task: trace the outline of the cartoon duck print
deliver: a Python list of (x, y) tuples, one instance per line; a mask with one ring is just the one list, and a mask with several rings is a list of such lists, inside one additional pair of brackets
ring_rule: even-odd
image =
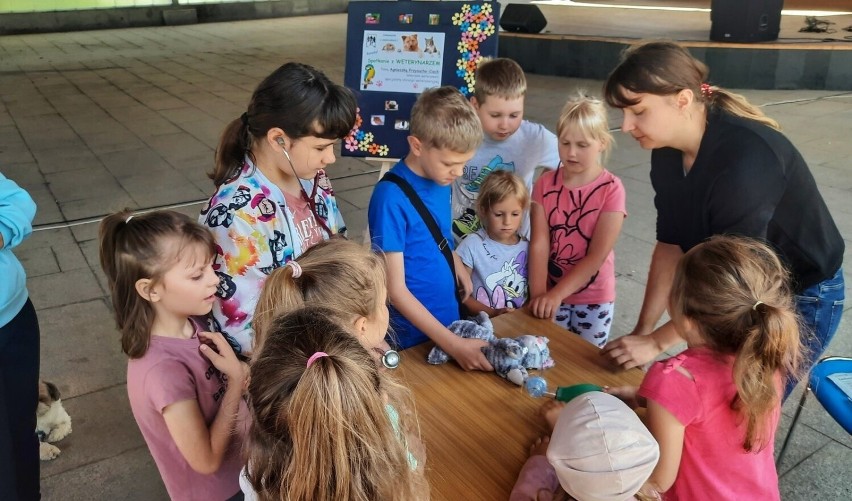
[[(523, 304), (526, 298), (527, 286), (527, 264), (526, 252), (521, 252), (512, 262), (504, 262), (502, 268), (486, 277), (484, 288), (480, 287), (476, 292), (476, 297), (478, 301), (489, 304), (494, 308), (503, 308), (509, 306), (517, 308)], [(488, 298), (488, 290), (493, 291)]]
[(371, 64), (366, 64), (365, 68), (363, 80), (363, 89), (367, 89), (367, 87), (371, 84), (376, 72), (374, 66)]

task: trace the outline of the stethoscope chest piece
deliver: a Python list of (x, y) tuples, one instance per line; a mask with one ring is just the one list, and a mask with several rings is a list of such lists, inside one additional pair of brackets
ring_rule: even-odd
[(383, 366), (389, 369), (394, 369), (398, 367), (400, 363), (401, 359), (400, 354), (396, 351), (391, 349), (387, 351), (382, 355), (381, 359)]

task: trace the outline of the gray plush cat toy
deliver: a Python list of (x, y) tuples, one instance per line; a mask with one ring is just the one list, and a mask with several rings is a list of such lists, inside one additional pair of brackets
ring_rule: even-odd
[[(514, 338), (498, 338), (494, 335), (493, 326), (490, 319), (486, 313), (481, 312), (470, 320), (458, 320), (449, 325), (448, 329), (463, 338), (481, 339), (485, 340), (490, 344), (482, 348), (483, 353), (498, 375), (518, 385), (523, 385), (528, 376), (527, 369), (540, 369), (552, 367), (554, 363), (547, 346), (548, 338), (540, 336), (524, 335)], [(436, 345), (427, 356), (427, 362), (436, 365), (446, 363), (450, 358), (448, 354)]]

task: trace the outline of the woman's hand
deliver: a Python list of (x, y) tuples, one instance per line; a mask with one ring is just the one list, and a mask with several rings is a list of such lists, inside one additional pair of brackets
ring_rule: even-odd
[(535, 298), (530, 302), (529, 310), (536, 318), (552, 319), (556, 314), (563, 298), (553, 296), (552, 290), (542, 295)]
[(609, 342), (602, 349), (601, 354), (614, 365), (626, 370), (636, 367), (640, 367), (651, 361), (663, 351), (656, 341), (653, 335), (639, 335), (631, 334)]

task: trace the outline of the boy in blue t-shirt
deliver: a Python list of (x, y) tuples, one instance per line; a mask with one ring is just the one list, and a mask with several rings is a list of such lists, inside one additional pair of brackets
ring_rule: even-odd
[[(388, 291), (391, 304), (391, 325), (400, 348), (407, 348), (431, 339), (449, 354), (466, 370), (493, 370), (481, 351), (484, 341), (457, 337), (445, 327), (459, 318), (459, 307), (453, 273), (424, 221), (400, 187), (388, 180), (376, 184), (369, 206), (368, 218), (373, 244), (384, 252), (388, 269)], [(436, 221), (440, 230), (452, 249), (450, 187), (482, 141), (482, 127), (473, 108), (458, 90), (450, 86), (424, 90), (412, 109), (410, 121), (409, 154), (389, 171), (408, 182)], [(457, 255), (453, 252), (455, 271), (468, 296), (472, 287), (470, 277)]]

